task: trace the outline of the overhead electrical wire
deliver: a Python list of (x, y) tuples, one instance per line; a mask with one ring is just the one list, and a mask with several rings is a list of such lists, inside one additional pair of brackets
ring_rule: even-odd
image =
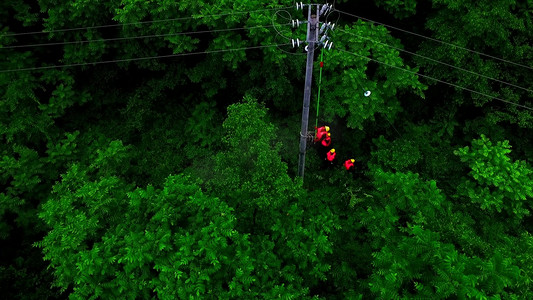
[[(237, 31), (240, 30), (248, 30), (260, 28), (265, 28), (274, 27), (274, 25), (263, 25), (261, 26), (246, 27), (223, 29), (219, 29), (198, 31), (182, 32), (165, 34), (149, 35), (140, 36), (124, 37), (104, 39), (86, 40), (76, 41), (58, 42), (35, 44), (31, 44), (8, 46), (4, 47), (0, 46), (0, 50), (4, 49), (23, 48), (33, 47), (50, 46), (64, 45), (73, 44), (80, 44), (92, 42), (102, 42), (117, 41), (137, 39), (146, 38), (150, 38), (172, 36), (184, 35), (189, 34), (199, 34), (215, 32)], [(279, 26), (283, 26), (290, 25), (289, 23), (285, 24), (279, 24)]]
[(353, 17), (357, 18), (377, 24), (400, 31), (436, 42), (443, 44), (463, 50), (478, 54), (479, 55), (487, 57), (504, 62), (525, 68), (533, 70), (533, 67), (518, 63), (501, 58), (490, 55), (463, 47), (447, 42), (412, 32), (393, 26), (362, 17), (346, 12), (334, 9), (334, 11)]
[(443, 65), (465, 72), (494, 81), (527, 91), (533, 94), (533, 90), (526, 88), (507, 82), (494, 78), (484, 75), (450, 64), (428, 57), (406, 50), (397, 47), (381, 42), (374, 40), (370, 38), (355, 34), (344, 30), (340, 28), (336, 28), (336, 30), (358, 37), (364, 39), (369, 40), (378, 44), (384, 45), (384, 46), (419, 57), (423, 58), (430, 61)]
[(122, 59), (103, 61), (90, 62), (70, 64), (35, 67), (3, 70), (0, 70), (0, 73), (14, 72), (21, 71), (35, 71), (49, 69), (57, 68), (74, 67), (78, 66), (91, 65), (113, 63), (134, 61), (156, 59), (176, 57), (184, 56), (205, 54), (226, 52), (231, 51), (237, 51), (244, 50), (266, 48), (271, 47), (286, 46), (291, 44), (289, 42), (284, 44), (280, 44), (264, 45), (248, 47), (227, 49), (222, 49), (205, 51), (176, 54), (156, 56), (145, 57), (135, 58)]
[(101, 25), (84, 27), (68, 28), (46, 31), (22, 32), (16, 33), (4, 34), (0, 35), (0, 37), (17, 36), (35, 34), (44, 34), (70, 31), (91, 29), (108, 28), (141, 24), (148, 24), (162, 22), (178, 21), (179, 20), (195, 19), (207, 17), (211, 17), (224, 16), (238, 14), (243, 14), (264, 11), (269, 11), (290, 8), (292, 7), (281, 7), (279, 8), (273, 8), (263, 9), (248, 11), (238, 11), (229, 13), (206, 15), (194, 15), (189, 17), (185, 17), (165, 19), (158, 20), (146, 21), (132, 22), (119, 24)]
[(396, 66), (374, 59), (348, 51), (336, 48), (336, 50), (350, 54), (356, 56), (369, 60), (371, 60), (384, 65), (404, 71), (413, 74), (427, 78), (445, 84), (458, 88), (474, 93), (496, 100), (509, 104), (529, 110), (533, 111), (533, 108), (506, 100), (483, 93), (451, 83), (435, 78), (425, 75)]

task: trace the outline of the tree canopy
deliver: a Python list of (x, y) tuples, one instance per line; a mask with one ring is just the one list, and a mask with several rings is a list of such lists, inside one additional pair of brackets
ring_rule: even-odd
[[(336, 24), (326, 32), (334, 46), (329, 50), (316, 47), (309, 123), (329, 126), (333, 144), (328, 148), (309, 142), (306, 151), (305, 179), (297, 177), (302, 101), (305, 80), (307, 7), (298, 10), (292, 1), (96, 1), (4, 0), (0, 4), (0, 129), (0, 236), (1, 242), (0, 291), (5, 299), (361, 299), (372, 298), (395, 299), (528, 299), (533, 298), (533, 44), (533, 2), (528, 0), (476, 1), (454, 0), (384, 0), (356, 3), (338, 0), (320, 22)], [(338, 154), (332, 165), (325, 160), (324, 153), (333, 147)], [(349, 173), (341, 163), (354, 158), (355, 168)], [(297, 37), (302, 45), (291, 45)], [(292, 26), (295, 19), (305, 22)]]

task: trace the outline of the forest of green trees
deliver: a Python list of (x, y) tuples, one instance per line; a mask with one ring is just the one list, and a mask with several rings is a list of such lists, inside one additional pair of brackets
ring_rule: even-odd
[[(6, 299), (533, 299), (533, 0), (414, 0), (334, 1), (333, 8), (319, 21), (337, 24), (327, 33), (334, 46), (329, 50), (315, 50), (309, 129), (313, 130), (321, 86), (317, 124), (329, 126), (337, 156), (334, 166), (325, 164), (319, 145), (308, 145), (304, 181), (297, 174), (306, 60), (305, 43), (293, 48), (291, 39), (305, 40), (307, 23), (293, 29), (290, 20), (307, 21), (307, 8), (297, 10), (293, 0), (148, 0), (1, 0), (0, 11), (0, 298)], [(341, 163), (354, 157), (355, 173), (348, 173)], [(319, 81), (321, 54), (324, 64)]]

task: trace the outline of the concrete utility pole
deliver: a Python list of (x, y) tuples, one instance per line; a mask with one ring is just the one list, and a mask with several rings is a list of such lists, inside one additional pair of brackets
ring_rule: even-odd
[(319, 11), (317, 5), (317, 14), (312, 16), (311, 12), (314, 5), (308, 5), (307, 41), (308, 45), (306, 46), (307, 52), (306, 74), (305, 83), (302, 116), (302, 120), (300, 136), (299, 158), (298, 169), (298, 176), (304, 178), (305, 160), (307, 138), (309, 114), (310, 99), (311, 93), (312, 77), (314, 57), (314, 52), (315, 42), (317, 42), (318, 34), (317, 28)]

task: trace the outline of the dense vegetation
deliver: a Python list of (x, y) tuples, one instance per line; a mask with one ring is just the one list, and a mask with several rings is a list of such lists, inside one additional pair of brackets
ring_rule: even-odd
[[(283, 25), (288, 17), (305, 19), (291, 1), (221, 0), (143, 1), (121, 0), (98, 1), (0, 0), (0, 184), (0, 237), (2, 245), (0, 268), (0, 293), (4, 299), (149, 299), (260, 298), (305, 299), (418, 298), (533, 299), (533, 165), (533, 111), (412, 74), (417, 72), (516, 104), (533, 107), (533, 69), (487, 57), (481, 53), (533, 67), (533, 2), (529, 0), (377, 0), (372, 4), (337, 0), (336, 8), (479, 52), (474, 53), (335, 12), (327, 17), (340, 28), (330, 33), (335, 49), (325, 52), (319, 122), (330, 126), (339, 162), (334, 168), (324, 168), (323, 159), (312, 146), (307, 153), (305, 182), (296, 176), (305, 65), (304, 51), (285, 46), (130, 61), (135, 58), (289, 43), (282, 35), (305, 39), (305, 25), (296, 30)], [(346, 172), (340, 162), (353, 157), (358, 171), (353, 175)], [(318, 81), (316, 59), (311, 116), (313, 125)], [(81, 64), (71, 67), (31, 69), (64, 64)], [(439, 64), (435, 60), (458, 66), (470, 72)], [(13, 46), (44, 43), (57, 45), (25, 47)], [(199, 34), (175, 34), (190, 31), (211, 31)], [(84, 64), (111, 60), (123, 61), (103, 64)], [(366, 58), (413, 71), (407, 72)], [(255, 29), (222, 31), (243, 26)], [(291, 6), (284, 13), (271, 9)], [(365, 89), (373, 91), (370, 97), (362, 96)], [(78, 31), (59, 29), (89, 27)]]

